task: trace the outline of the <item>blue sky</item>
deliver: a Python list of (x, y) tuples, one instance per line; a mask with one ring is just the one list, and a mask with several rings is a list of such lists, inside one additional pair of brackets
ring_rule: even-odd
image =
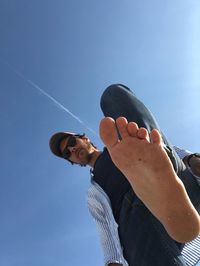
[[(194, 151), (200, 151), (199, 133), (200, 129), (200, 110), (199, 106), (200, 94), (200, 49), (200, 2), (191, 0), (148, 1), (90, 0), (39, 0), (29, 1), (0, 0), (0, 27), (1, 31), (0, 52), (0, 89), (1, 147), (0, 151), (1, 161), (0, 190), (0, 265), (7, 266), (78, 266), (82, 265), (93, 266), (103, 266), (102, 253), (95, 227), (86, 207), (85, 197), (89, 183), (89, 169), (70, 165), (54, 157), (49, 151), (48, 142), (50, 135), (57, 131), (66, 131), (85, 132), (99, 148), (103, 147), (98, 135), (98, 126), (102, 115), (99, 105), (99, 99), (105, 87), (113, 83), (123, 83), (133, 89), (136, 94), (153, 112), (163, 130), (173, 144)], [(85, 123), (83, 125), (38, 90), (37, 86), (43, 90)], [(96, 132), (89, 131), (88, 127)]]

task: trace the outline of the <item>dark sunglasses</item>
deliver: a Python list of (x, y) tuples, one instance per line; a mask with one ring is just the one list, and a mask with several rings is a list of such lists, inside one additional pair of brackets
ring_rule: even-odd
[(69, 149), (67, 148), (70, 147), (74, 147), (77, 143), (77, 136), (70, 136), (68, 139), (68, 140), (64, 149), (62, 153), (62, 156), (63, 158), (68, 160), (71, 155), (71, 153)]

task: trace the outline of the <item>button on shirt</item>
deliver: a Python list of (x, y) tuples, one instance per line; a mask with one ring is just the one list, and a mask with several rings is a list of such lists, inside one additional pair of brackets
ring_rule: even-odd
[[(95, 182), (91, 180), (91, 185), (88, 191), (87, 196), (87, 202), (89, 210), (96, 224), (98, 232), (100, 236), (101, 244), (103, 249), (104, 259), (105, 265), (107, 266), (111, 263), (116, 263), (121, 264), (124, 266), (128, 266), (128, 262), (124, 259), (122, 249), (120, 243), (118, 232), (118, 226), (114, 218), (112, 211), (111, 204), (110, 200), (107, 195), (99, 185)], [(186, 263), (190, 266), (196, 265), (199, 260), (200, 256), (200, 234), (196, 239), (186, 244), (185, 245), (182, 251), (183, 258), (185, 259)], [(181, 149), (177, 147), (174, 147), (179, 157), (182, 159), (187, 155), (192, 153), (191, 152)], [(196, 176), (195, 177), (200, 186), (200, 177)]]

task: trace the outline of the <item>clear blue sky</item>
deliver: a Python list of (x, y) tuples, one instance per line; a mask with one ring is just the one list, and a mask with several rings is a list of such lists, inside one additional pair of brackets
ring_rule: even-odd
[[(0, 29), (1, 33), (0, 50), (0, 91), (1, 147), (0, 152), (1, 160), (0, 191), (0, 265), (5, 266), (103, 266), (102, 253), (95, 227), (86, 207), (85, 196), (89, 183), (89, 169), (70, 165), (54, 157), (49, 151), (48, 140), (52, 133), (63, 130), (67, 131), (85, 132), (99, 148), (103, 147), (99, 138), (38, 90), (37, 86), (53, 97), (98, 134), (98, 126), (102, 115), (99, 105), (99, 99), (105, 87), (112, 83), (124, 83), (133, 89), (140, 99), (142, 99), (155, 115), (163, 130), (173, 144), (194, 151), (200, 151), (200, 110), (199, 106), (200, 98), (200, 0), (170, 0), (166, 1), (154, 0), (127, 0), (123, 1), (115, 0), (36, 0), (32, 1), (22, 0), (0, 0)], [(32, 81), (36, 86), (31, 85)]]

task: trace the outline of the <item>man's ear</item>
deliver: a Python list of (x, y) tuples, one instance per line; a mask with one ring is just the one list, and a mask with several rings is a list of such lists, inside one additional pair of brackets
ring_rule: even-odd
[(82, 139), (83, 139), (87, 142), (89, 142), (89, 138), (85, 136), (83, 136)]

